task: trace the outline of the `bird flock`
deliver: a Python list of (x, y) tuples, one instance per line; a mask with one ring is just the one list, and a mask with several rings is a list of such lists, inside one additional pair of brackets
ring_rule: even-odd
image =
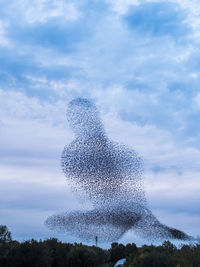
[(68, 122), (75, 135), (75, 139), (70, 144), (66, 145), (62, 153), (61, 160), (62, 169), (72, 189), (82, 198), (90, 202), (93, 208), (87, 210), (80, 210), (55, 214), (46, 219), (45, 224), (51, 229), (65, 233), (69, 233), (79, 238), (84, 241), (91, 241), (98, 237), (98, 242), (110, 242), (117, 241), (125, 233), (129, 230), (133, 230), (135, 234), (144, 239), (153, 241), (158, 240), (171, 239), (190, 240), (193, 238), (179, 230), (169, 227), (161, 223), (152, 213), (148, 208), (143, 185), (143, 161), (137, 152), (120, 143), (114, 142), (107, 137), (100, 115), (94, 103), (88, 99), (82, 98), (75, 98), (68, 104), (67, 113)]

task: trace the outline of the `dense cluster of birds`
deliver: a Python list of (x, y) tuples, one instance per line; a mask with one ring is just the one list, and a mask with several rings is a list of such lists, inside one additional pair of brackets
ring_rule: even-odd
[(76, 137), (74, 141), (65, 147), (62, 154), (61, 161), (62, 168), (72, 188), (80, 197), (85, 198), (90, 201), (93, 209), (68, 212), (52, 215), (46, 220), (46, 224), (49, 228), (54, 229), (72, 234), (86, 241), (94, 240), (97, 235), (100, 242), (112, 242), (117, 240), (130, 229), (134, 230), (136, 234), (143, 238), (150, 240), (167, 239), (177, 239), (188, 240), (192, 238), (181, 231), (171, 228), (160, 223), (148, 208), (143, 187), (143, 164), (142, 160), (137, 153), (126, 146), (112, 141), (107, 137), (97, 109), (93, 102), (83, 98), (76, 98), (69, 103), (67, 111), (67, 119)]

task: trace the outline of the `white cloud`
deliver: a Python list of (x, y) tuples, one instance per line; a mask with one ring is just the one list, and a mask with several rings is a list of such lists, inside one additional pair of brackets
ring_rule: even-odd
[(142, 2), (139, 0), (106, 0), (107, 2), (111, 4), (114, 11), (116, 12), (120, 15), (122, 15), (126, 13), (129, 7), (129, 6), (134, 5), (138, 5)]
[(1, 20), (0, 21), (0, 46), (10, 47), (11, 45), (9, 40), (7, 36), (7, 31), (8, 23), (4, 22)]
[(199, 41), (200, 36), (200, 32), (199, 28), (200, 24), (200, 10), (199, 1), (195, 0), (173, 0), (171, 1), (177, 3), (187, 12), (187, 16), (186, 23), (188, 23), (193, 29), (194, 33), (193, 38), (197, 40), (197, 37)]
[[(30, 24), (37, 23), (44, 23), (48, 21), (50, 19), (56, 18), (60, 18), (66, 21), (72, 21), (76, 20), (80, 17), (80, 13), (73, 1), (60, 1), (52, 0), (54, 1), (44, 0), (38, 0), (30, 1), (22, 0), (18, 0), (14, 2), (13, 1), (7, 4), (7, 14), (9, 14), (10, 18), (11, 21), (17, 19), (17, 18), (21, 21), (23, 21)], [(13, 16), (13, 11), (15, 15), (15, 18), (11, 17)]]
[(200, 93), (196, 93), (198, 94), (193, 98), (193, 102), (195, 106), (199, 109), (200, 107)]

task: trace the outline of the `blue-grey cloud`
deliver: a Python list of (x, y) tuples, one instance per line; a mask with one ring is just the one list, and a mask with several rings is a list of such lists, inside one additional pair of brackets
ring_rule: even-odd
[(189, 28), (184, 22), (186, 16), (185, 11), (181, 10), (180, 6), (176, 4), (171, 3), (167, 2), (158, 2), (156, 3), (150, 2), (142, 4), (132, 7), (124, 17), (124, 19), (131, 29), (135, 30), (141, 34), (149, 34), (158, 37), (166, 35), (170, 36), (176, 39), (178, 39), (189, 33)]
[(79, 21), (79, 23), (74, 22), (66, 25), (59, 21), (54, 19), (42, 24), (36, 24), (24, 26), (19, 26), (12, 29), (12, 32), (10, 32), (10, 36), (15, 42), (19, 40), (23, 40), (23, 45), (34, 45), (41, 46), (47, 48), (58, 50), (58, 51), (68, 53), (76, 51), (78, 45), (80, 45), (80, 42), (85, 41), (90, 37), (90, 33), (85, 21)]

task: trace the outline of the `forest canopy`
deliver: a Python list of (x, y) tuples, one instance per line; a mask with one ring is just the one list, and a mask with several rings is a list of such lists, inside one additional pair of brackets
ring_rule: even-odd
[(190, 245), (184, 245), (180, 248), (177, 248), (174, 244), (169, 241), (165, 241), (162, 245), (158, 246), (150, 245), (151, 246), (144, 245), (141, 247), (137, 247), (135, 243), (123, 245), (116, 242), (111, 244), (110, 249), (105, 249), (95, 246), (89, 246), (76, 243), (72, 244), (68, 243), (64, 243), (55, 238), (51, 238), (46, 240), (42, 240), (38, 241), (33, 239), (22, 242), (14, 241), (9, 230), (5, 225), (0, 225), (0, 266), (17, 267), (65, 267), (112, 267), (119, 259), (126, 258), (125, 266), (130, 267), (192, 267), (200, 267), (200, 244)]

